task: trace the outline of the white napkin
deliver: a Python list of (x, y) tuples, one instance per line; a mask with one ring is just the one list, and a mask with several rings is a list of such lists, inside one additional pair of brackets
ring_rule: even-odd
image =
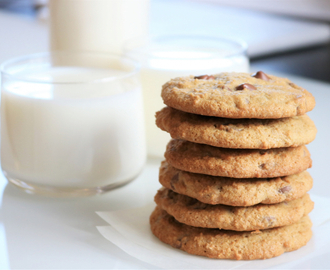
[(101, 226), (97, 227), (100, 233), (107, 239), (116, 245), (131, 256), (155, 266), (166, 269), (241, 269), (292, 268), (306, 268), (313, 269), (314, 262), (318, 261), (322, 258), (329, 258), (330, 242), (330, 199), (314, 195), (310, 195), (315, 204), (315, 208), (310, 215), (313, 222), (313, 237), (309, 243), (305, 246), (296, 251), (286, 253), (278, 257), (266, 260), (246, 261), (222, 260), (212, 259), (191, 255), (163, 243), (152, 234), (149, 224), (149, 217), (156, 204), (151, 203), (141, 208), (130, 209), (110, 212), (97, 212), (98, 215), (112, 226)]

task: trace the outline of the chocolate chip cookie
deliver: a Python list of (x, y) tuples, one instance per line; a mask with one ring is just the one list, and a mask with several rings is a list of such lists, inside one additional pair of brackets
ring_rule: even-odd
[(155, 201), (158, 206), (172, 216), (181, 223), (196, 227), (225, 229), (223, 230), (247, 231), (277, 227), (288, 225), (298, 222), (304, 216), (311, 212), (314, 206), (314, 204), (307, 193), (302, 197), (292, 201), (275, 204), (262, 204), (246, 207), (240, 207), (221, 205), (211, 205), (200, 202), (193, 198), (176, 193), (169, 189), (162, 187), (157, 193), (155, 197)]
[(273, 204), (285, 201), (290, 201), (301, 197), (312, 188), (313, 180), (309, 173), (306, 171), (293, 175), (281, 177), (263, 179), (257, 178), (246, 179), (221, 177), (217, 176), (212, 176), (187, 172), (179, 170), (170, 165), (164, 160), (160, 166), (159, 175), (159, 182), (164, 186), (176, 192), (196, 199), (207, 204), (220, 204), (236, 206), (249, 206), (261, 203), (266, 204)]
[(188, 253), (212, 258), (244, 260), (261, 259), (266, 259), (281, 255), (282, 253), (295, 250), (305, 245), (310, 239), (312, 235), (311, 228), (312, 224), (308, 216), (303, 217), (300, 221), (291, 225), (269, 229), (246, 232), (229, 231), (216, 229), (200, 228), (189, 226), (178, 222), (174, 218), (158, 207), (156, 207), (150, 218), (150, 222), (152, 233), (163, 242), (170, 245), (175, 248), (188, 252)]
[(234, 119), (204, 116), (183, 112), (169, 107), (165, 107), (160, 111), (156, 113), (156, 123), (159, 128), (169, 133), (173, 139), (182, 139), (193, 142), (226, 148), (265, 149), (287, 147), (294, 147), (307, 144), (314, 140), (317, 132), (316, 128), (313, 122), (307, 115), (303, 115), (294, 117), (277, 119)]
[(221, 73), (205, 77), (191, 76), (172, 79), (163, 86), (161, 95), (165, 104), (179, 110), (195, 114), (231, 118), (255, 118), (268, 119), (290, 117), (304, 114), (314, 108), (315, 104), (315, 100), (311, 93), (304, 89), (296, 85), (286, 78), (280, 78), (272, 75), (260, 76), (244, 73)]
[(165, 158), (169, 164), (178, 169), (190, 172), (216, 176), (220, 176), (236, 178), (263, 178), (284, 176), (299, 173), (311, 167), (312, 163), (309, 152), (305, 146), (286, 148), (279, 148), (264, 150), (234, 149), (220, 148), (176, 139), (172, 139), (168, 144), (165, 154)]

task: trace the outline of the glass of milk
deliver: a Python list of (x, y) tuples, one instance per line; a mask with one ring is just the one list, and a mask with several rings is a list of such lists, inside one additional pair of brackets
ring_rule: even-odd
[(143, 36), (148, 34), (150, 0), (49, 0), (49, 20), (50, 46), (52, 50), (63, 50), (109, 52), (121, 53), (124, 42), (135, 37)]
[(9, 182), (29, 192), (55, 196), (84, 196), (102, 193), (132, 181), (141, 171), (146, 158), (143, 111), (141, 89), (138, 76), (139, 66), (134, 60), (116, 55), (91, 53), (53, 52), (23, 57), (11, 60), (2, 65), (1, 132), (1, 167)]
[(191, 75), (198, 75), (213, 74), (223, 72), (249, 72), (249, 61), (246, 54), (247, 47), (246, 43), (236, 40), (216, 37), (194, 36), (162, 36), (150, 39), (143, 38), (129, 41), (125, 45), (125, 54), (141, 62), (141, 80), (143, 92), (147, 142), (147, 151), (149, 156), (154, 157), (162, 157), (164, 153), (166, 145), (170, 138), (168, 134), (155, 126), (155, 113), (165, 106), (161, 98), (161, 90), (163, 84), (173, 78)]

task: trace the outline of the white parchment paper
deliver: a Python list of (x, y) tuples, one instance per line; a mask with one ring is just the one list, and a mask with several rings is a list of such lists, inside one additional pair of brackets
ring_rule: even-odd
[(313, 236), (311, 240), (307, 245), (296, 251), (286, 253), (278, 257), (266, 260), (246, 261), (222, 260), (212, 259), (191, 255), (163, 243), (152, 234), (149, 224), (149, 217), (155, 206), (153, 202), (144, 207), (111, 212), (97, 212), (98, 215), (111, 225), (96, 227), (104, 237), (132, 256), (140, 260), (151, 264), (157, 267), (165, 269), (267, 269), (308, 269), (318, 269), (323, 260), (330, 258), (330, 199), (324, 197), (316, 196), (311, 194), (311, 198), (315, 203), (315, 207), (310, 216), (313, 222)]

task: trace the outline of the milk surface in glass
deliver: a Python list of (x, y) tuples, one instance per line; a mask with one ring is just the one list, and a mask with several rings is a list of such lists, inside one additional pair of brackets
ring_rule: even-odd
[(221, 44), (222, 40), (213, 39), (209, 40), (198, 39), (195, 47), (193, 38), (179, 38), (179, 44), (165, 38), (164, 39), (168, 41), (163, 43), (156, 41), (148, 43), (144, 46), (133, 48), (127, 48), (128, 54), (142, 63), (141, 74), (141, 80), (143, 91), (145, 119), (146, 125), (147, 147), (148, 155), (154, 157), (163, 157), (167, 144), (170, 139), (169, 134), (159, 129), (155, 124), (155, 113), (165, 106), (161, 98), (161, 93), (162, 85), (173, 78), (184, 76), (193, 75), (215, 74), (222, 72), (249, 72), (249, 61), (245, 53), (245, 47), (241, 48), (241, 44), (237, 43), (231, 44), (230, 39), (228, 44), (226, 43)]
[[(8, 80), (4, 79), (2, 88), (1, 113), (1, 158), (2, 168), (8, 179), (18, 179), (27, 183), (55, 187), (86, 188), (99, 187), (134, 178), (140, 171), (145, 161), (145, 155), (142, 98), (140, 88), (124, 85), (111, 79), (124, 75), (123, 71), (109, 69), (80, 67), (42, 67), (18, 75), (25, 80)], [(71, 84), (66, 82), (76, 81), (80, 79), (97, 83)], [(107, 77), (108, 82), (102, 80)]]

